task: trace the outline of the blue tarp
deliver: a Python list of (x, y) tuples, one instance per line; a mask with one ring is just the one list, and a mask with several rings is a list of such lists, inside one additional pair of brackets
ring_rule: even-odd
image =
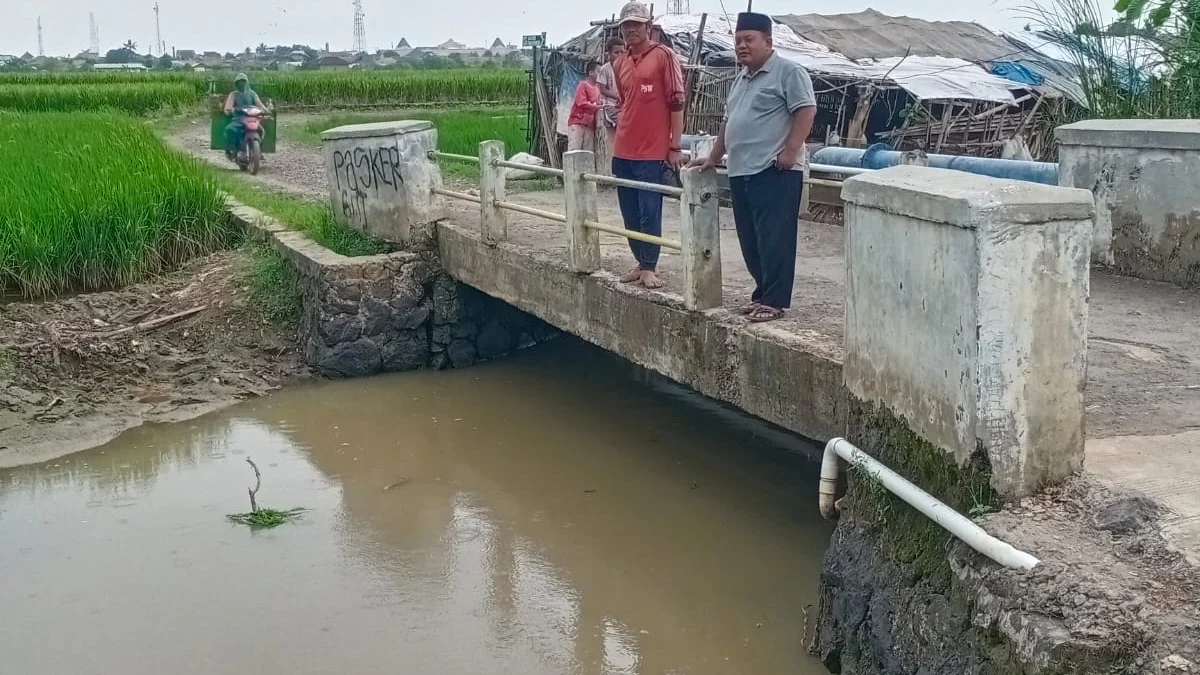
[(1040, 74), (1031, 70), (1025, 66), (1012, 61), (998, 61), (991, 62), (991, 70), (992, 74), (1019, 83), (1032, 86), (1037, 86), (1042, 84), (1045, 78)]

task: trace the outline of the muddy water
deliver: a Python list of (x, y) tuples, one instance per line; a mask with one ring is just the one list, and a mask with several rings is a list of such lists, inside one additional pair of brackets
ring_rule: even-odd
[[(816, 517), (813, 467), (790, 457), (770, 431), (689, 398), (588, 347), (562, 339), (509, 360), (459, 372), (419, 373), (304, 386), (189, 423), (136, 430), (102, 448), (41, 465), (0, 471), (0, 672), (17, 674), (356, 674), (781, 673), (815, 675), (824, 670), (804, 652), (804, 607), (815, 602), (819, 564), (830, 529)], [(244, 458), (252, 457), (263, 470), (262, 506), (309, 508), (300, 522), (257, 533), (227, 522), (224, 514), (248, 510), (246, 487), (253, 479)]]

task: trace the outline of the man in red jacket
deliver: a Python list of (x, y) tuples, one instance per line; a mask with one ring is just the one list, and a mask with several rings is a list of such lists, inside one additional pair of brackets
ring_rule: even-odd
[[(649, 183), (665, 184), (668, 169), (677, 170), (683, 163), (681, 144), (685, 92), (681, 68), (673, 50), (651, 39), (652, 17), (649, 8), (643, 3), (635, 1), (626, 4), (621, 11), (619, 21), (621, 33), (626, 45), (626, 53), (613, 64), (621, 97), (621, 113), (615, 136), (612, 168), (614, 176)], [(657, 236), (662, 234), (662, 193), (618, 187), (618, 199), (625, 229)], [(626, 283), (637, 283), (648, 288), (660, 288), (663, 284), (656, 274), (660, 246), (630, 239), (629, 243), (638, 266), (620, 279)]]

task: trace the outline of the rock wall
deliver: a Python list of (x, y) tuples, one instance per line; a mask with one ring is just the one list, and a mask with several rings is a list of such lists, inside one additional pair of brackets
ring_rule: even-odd
[(554, 337), (558, 331), (538, 319), (455, 281), (442, 270), (436, 251), (392, 253), (351, 258), (334, 253), (250, 207), (234, 205), (231, 212), (293, 263), (304, 288), (304, 312), (300, 325), (307, 363), (324, 376), (338, 378), (423, 368), (468, 367), (480, 361), (496, 358)]

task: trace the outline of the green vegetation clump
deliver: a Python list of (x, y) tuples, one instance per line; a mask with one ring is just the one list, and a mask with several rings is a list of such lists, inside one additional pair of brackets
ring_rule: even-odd
[(1113, 4), (1106, 0), (1048, 0), (1034, 3), (1027, 11), (1039, 30), (1053, 41), (1079, 75), (1079, 84), (1088, 109), (1072, 108), (1073, 114), (1053, 121), (1057, 123), (1071, 122), (1078, 118), (1192, 118), (1200, 116), (1200, 4), (1119, 0), (1114, 9), (1121, 15), (1113, 22)]
[(305, 509), (299, 508), (282, 511), (267, 508), (240, 514), (231, 514), (227, 516), (230, 521), (239, 524), (246, 525), (254, 529), (263, 529), (272, 528), (298, 518)]
[(303, 311), (303, 288), (300, 276), (290, 262), (280, 253), (272, 247), (262, 244), (253, 246), (254, 259), (249, 274), (250, 289), (253, 301), (253, 305), (262, 317), (274, 324), (282, 326), (293, 326), (299, 322)]
[(27, 115), (0, 112), (0, 195), (0, 291), (30, 296), (118, 287), (171, 268), (191, 258), (236, 244), (243, 235), (227, 216), (225, 204), (210, 171), (181, 154), (170, 150), (142, 123), (114, 112), (50, 113)]
[[(951, 455), (917, 435), (903, 420), (880, 408), (858, 404), (851, 416), (850, 428), (862, 430), (856, 444), (893, 470), (964, 515), (975, 517), (992, 511), (998, 506), (999, 497), (990, 484), (990, 471), (983, 450), (978, 451), (968, 466), (959, 467)], [(850, 471), (848, 496), (855, 506), (855, 514), (862, 517), (884, 545), (888, 555), (915, 580), (922, 581), (941, 591), (950, 587), (952, 573), (946, 558), (953, 535), (888, 491), (869, 471), (855, 466)]]

